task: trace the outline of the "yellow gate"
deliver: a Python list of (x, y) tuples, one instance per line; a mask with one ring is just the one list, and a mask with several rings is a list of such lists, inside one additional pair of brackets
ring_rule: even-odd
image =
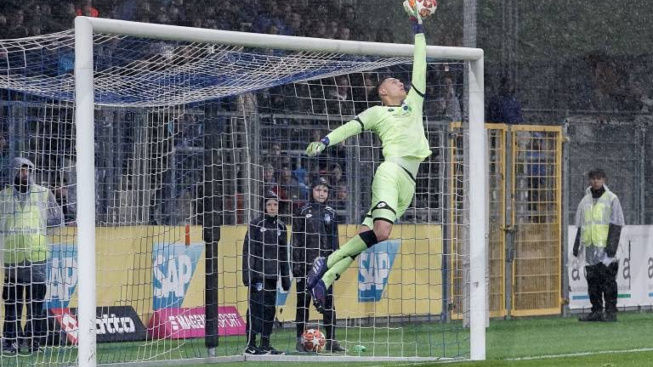
[[(489, 202), (489, 233), (488, 264), (490, 317), (556, 314), (560, 312), (562, 246), (561, 241), (562, 203), (562, 129), (558, 127), (523, 125), (486, 124), (488, 144)], [(467, 252), (463, 247), (466, 230), (459, 210), (452, 210), (450, 218), (451, 228), (451, 290), (450, 294), (452, 318), (461, 318), (466, 287)], [(462, 133), (459, 125), (453, 125), (450, 142), (451, 152), (450, 183), (450, 204), (452, 209), (464, 207), (464, 166), (462, 162)]]

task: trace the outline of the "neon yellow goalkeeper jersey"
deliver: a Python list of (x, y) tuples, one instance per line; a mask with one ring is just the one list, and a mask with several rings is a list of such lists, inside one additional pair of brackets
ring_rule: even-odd
[(369, 108), (344, 125), (336, 129), (326, 136), (330, 139), (330, 145), (334, 145), (350, 136), (357, 134), (364, 130), (374, 131), (380, 138), (383, 148), (383, 154), (386, 160), (390, 158), (413, 158), (422, 160), (431, 155), (428, 141), (425, 136), (423, 124), (423, 111), (424, 93), (426, 86), (426, 42), (423, 34), (416, 34), (415, 39), (414, 61), (411, 81), (412, 86), (401, 106), (376, 106)]

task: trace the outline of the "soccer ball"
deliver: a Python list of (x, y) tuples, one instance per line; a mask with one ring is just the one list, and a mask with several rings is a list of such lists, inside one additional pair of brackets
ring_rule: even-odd
[(420, 16), (422, 19), (426, 19), (434, 14), (437, 8), (437, 0), (407, 0), (409, 5), (411, 9), (415, 9), (416, 5)]
[(301, 338), (301, 342), (304, 347), (306, 351), (316, 352), (318, 353), (322, 351), (326, 343), (326, 339), (324, 335), (320, 330), (314, 329), (309, 329), (304, 331)]

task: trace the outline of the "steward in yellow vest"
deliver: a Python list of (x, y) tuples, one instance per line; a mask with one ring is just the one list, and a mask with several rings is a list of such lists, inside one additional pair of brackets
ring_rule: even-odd
[[(4, 275), (3, 297), (4, 303), (4, 317), (2, 349), (4, 354), (16, 354), (21, 346), (29, 353), (38, 351), (45, 340), (47, 329), (47, 311), (43, 309), (47, 290), (46, 281), (46, 261), (48, 257), (47, 228), (61, 226), (63, 217), (62, 211), (53, 194), (48, 188), (33, 183), (34, 164), (26, 158), (14, 158), (12, 164), (13, 183), (0, 192), (0, 246), (3, 255)], [(27, 309), (27, 322), (23, 331), (21, 319), (24, 305)]]
[[(590, 301), (592, 305), (591, 313), (578, 319), (582, 321), (616, 321), (617, 303), (618, 292), (616, 278), (619, 266), (619, 261), (617, 254), (621, 230), (624, 225), (624, 218), (619, 199), (605, 184), (605, 172), (600, 169), (595, 169), (589, 172), (589, 180), (590, 186), (586, 190), (586, 194), (579, 204), (576, 214), (576, 224), (578, 228), (573, 249), (573, 255), (579, 257), (583, 252), (586, 265), (586, 276)], [(605, 315), (603, 312), (604, 298), (605, 300)]]

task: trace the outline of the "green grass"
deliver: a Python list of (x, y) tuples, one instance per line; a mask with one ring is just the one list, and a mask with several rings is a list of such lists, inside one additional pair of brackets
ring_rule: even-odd
[[(523, 318), (510, 320), (492, 320), (487, 333), (487, 360), (482, 362), (459, 362), (452, 365), (459, 366), (595, 366), (605, 367), (653, 365), (653, 351), (636, 351), (653, 347), (653, 313), (620, 313), (618, 323), (579, 323), (576, 318), (548, 317)], [(379, 328), (374, 333), (368, 328), (349, 328), (348, 334), (344, 327), (338, 328), (339, 338), (350, 351), (355, 344), (363, 344), (368, 348), (364, 356), (415, 356), (444, 356), (454, 358), (468, 355), (468, 332), (455, 322), (450, 324), (429, 323), (396, 329)], [(145, 358), (159, 360), (200, 358), (205, 356), (203, 339), (184, 341), (163, 341), (144, 343), (128, 343), (98, 344), (98, 363), (113, 363)], [(75, 359), (76, 351), (73, 347), (50, 348), (36, 356), (0, 357), (1, 366), (59, 365)], [(244, 347), (244, 337), (221, 338), (217, 356), (239, 355)], [(279, 349), (290, 351), (294, 349), (294, 330), (288, 328), (275, 331), (273, 345)], [(289, 362), (247, 363), (222, 363), (220, 366), (259, 366), (268, 365), (282, 367)], [(396, 366), (402, 363), (374, 363), (360, 362), (355, 366)], [(352, 363), (328, 363), (329, 367), (350, 367)], [(404, 343), (395, 343), (402, 335)], [(436, 363), (427, 363), (420, 366), (428, 366)], [(330, 358), (326, 355), (320, 358)]]

